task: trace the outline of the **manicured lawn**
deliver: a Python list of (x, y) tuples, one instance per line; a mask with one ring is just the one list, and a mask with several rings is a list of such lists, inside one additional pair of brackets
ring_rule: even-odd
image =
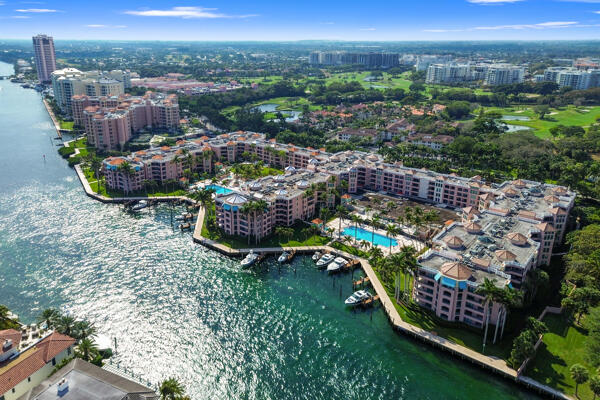
[(63, 129), (68, 130), (72, 130), (74, 125), (74, 122), (72, 121), (64, 121), (62, 120), (58, 123), (60, 124), (60, 128)]
[(87, 139), (85, 138), (81, 138), (74, 141), (69, 144), (69, 147), (79, 149), (79, 155), (83, 157), (87, 155), (88, 153), (88, 149), (94, 149), (92, 148), (87, 146)]
[(368, 259), (368, 254), (364, 251), (343, 243), (337, 242), (335, 242), (330, 245), (334, 248), (362, 258)]
[[(585, 328), (577, 326), (569, 322), (561, 315), (547, 314), (543, 321), (549, 327), (549, 332), (544, 335), (543, 343), (539, 348), (535, 358), (527, 368), (526, 375), (544, 384), (563, 392), (574, 397), (575, 389), (575, 383), (572, 379), (569, 370), (572, 365), (578, 363), (586, 367), (589, 371), (591, 376), (595, 376), (595, 369), (585, 361), (585, 343), (587, 332)], [(594, 397), (589, 388), (589, 383), (580, 385), (578, 392), (580, 399), (590, 400)]]
[[(482, 352), (483, 337), (484, 331), (463, 324), (446, 322), (440, 319), (432, 313), (413, 303), (408, 304), (396, 302), (394, 298), (394, 287), (389, 285), (384, 284), (377, 270), (376, 273), (394, 304), (402, 319), (406, 322), (430, 332), (434, 332), (439, 336), (443, 337), (463, 346), (469, 348), (478, 352)], [(490, 343), (494, 333), (494, 326), (490, 325), (488, 332), (488, 343), (484, 354), (497, 357), (506, 360), (510, 355), (512, 344), (512, 338), (505, 334), (502, 341), (499, 341), (494, 345)], [(403, 280), (401, 280), (400, 287), (403, 288)]]
[(542, 138), (551, 138), (550, 128), (561, 124), (567, 126), (581, 126), (585, 127), (595, 123), (600, 116), (600, 106), (586, 107), (576, 107), (571, 105), (558, 109), (551, 109), (549, 114), (545, 116), (543, 120), (540, 120), (533, 110), (533, 106), (517, 106), (501, 108), (486, 108), (486, 111), (496, 111), (504, 115), (529, 117), (531, 121), (505, 121), (513, 125), (527, 126), (534, 129), (536, 135)]

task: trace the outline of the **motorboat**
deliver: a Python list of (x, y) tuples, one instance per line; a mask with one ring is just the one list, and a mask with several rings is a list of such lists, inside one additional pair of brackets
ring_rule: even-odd
[(360, 304), (364, 301), (368, 299), (373, 296), (370, 293), (365, 290), (358, 290), (345, 300), (345, 305), (350, 306), (355, 306)]
[(325, 254), (318, 260), (316, 264), (318, 268), (319, 267), (323, 268), (325, 267), (335, 259), (335, 256), (331, 254)]
[(131, 208), (132, 211), (137, 211), (145, 208), (149, 205), (147, 201), (145, 200), (141, 200), (134, 205)]
[(314, 253), (312, 257), (312, 260), (316, 262), (321, 256), (321, 252), (318, 251)]
[(253, 252), (255, 251), (251, 250), (250, 251), (247, 255), (241, 262), (242, 269), (243, 268), (248, 268), (254, 264), (257, 260), (259, 256), (259, 255), (255, 253)]
[(284, 251), (278, 258), (278, 263), (282, 264), (284, 263), (288, 260), (289, 254), (288, 252)]
[(185, 215), (178, 215), (173, 218), (177, 221), (183, 221), (185, 219)]
[(346, 266), (347, 261), (343, 258), (342, 257), (338, 257), (334, 259), (334, 261), (327, 266), (327, 271), (330, 272), (336, 272), (342, 269), (345, 264)]

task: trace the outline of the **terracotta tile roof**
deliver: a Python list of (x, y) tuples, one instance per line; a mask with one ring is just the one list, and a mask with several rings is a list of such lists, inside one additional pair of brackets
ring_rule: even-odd
[(24, 352), (14, 359), (0, 368), (0, 393), (5, 393), (34, 373), (42, 368), (55, 357), (64, 351), (75, 343), (75, 339), (59, 333), (55, 332), (50, 335), (39, 342), (35, 346)]

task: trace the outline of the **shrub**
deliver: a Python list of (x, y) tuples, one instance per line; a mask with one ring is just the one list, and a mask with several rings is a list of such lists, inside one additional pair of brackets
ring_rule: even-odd
[(68, 158), (75, 153), (75, 149), (72, 147), (61, 147), (58, 151), (61, 156), (66, 159)]

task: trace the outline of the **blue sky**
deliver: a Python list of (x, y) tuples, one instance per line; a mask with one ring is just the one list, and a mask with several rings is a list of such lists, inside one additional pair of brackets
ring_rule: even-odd
[(51, 34), (57, 39), (206, 40), (302, 40), (306, 39), (347, 40), (487, 40), (503, 39), (514, 40), (554, 39), (600, 39), (600, 0), (377, 0), (363, 1), (349, 0), (251, 1), (245, 0), (167, 1), (149, 0), (141, 1), (89, 0), (76, 1), (22, 1), (0, 0), (0, 38), (28, 38), (37, 33)]

